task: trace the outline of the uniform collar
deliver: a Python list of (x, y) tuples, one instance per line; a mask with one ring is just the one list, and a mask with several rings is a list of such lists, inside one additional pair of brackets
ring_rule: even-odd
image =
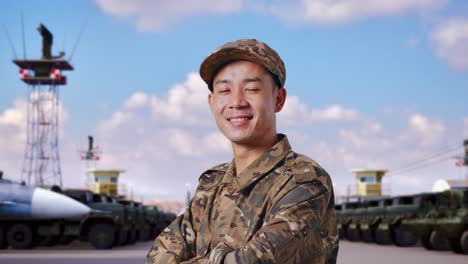
[(238, 189), (244, 189), (248, 187), (255, 182), (261, 177), (267, 173), (277, 165), (281, 161), (286, 157), (291, 150), (290, 145), (286, 136), (282, 134), (278, 134), (279, 141), (263, 154), (249, 165), (243, 172), (236, 177), (235, 174), (235, 163), (233, 159), (227, 166), (226, 172), (223, 178), (222, 182), (225, 183), (235, 182)]

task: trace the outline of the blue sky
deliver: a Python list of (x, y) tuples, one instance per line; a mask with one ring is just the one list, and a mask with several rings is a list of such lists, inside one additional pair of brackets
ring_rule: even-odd
[[(219, 134), (207, 112), (204, 85), (196, 76), (201, 61), (215, 48), (225, 42), (241, 38), (256, 38), (265, 42), (279, 52), (286, 64), (289, 106), (279, 116), (279, 129), (292, 137), (293, 147), (319, 161), (334, 176), (338, 192), (353, 182), (349, 170), (356, 167), (371, 167), (396, 168), (429, 155), (444, 147), (461, 142), (468, 134), (468, 2), (455, 0), (335, 1), (324, 0), (282, 1), (205, 0), (201, 1), (106, 1), (6, 1), (0, 3), (0, 22), (8, 29), (18, 56), (23, 57), (20, 13), (24, 14), (27, 55), (31, 59), (40, 57), (40, 36), (36, 30), (39, 23), (44, 23), (54, 34), (54, 52), (65, 50), (69, 56), (81, 28), (87, 25), (72, 59), (75, 71), (67, 73), (69, 84), (61, 89), (60, 97), (65, 117), (61, 140), (65, 184), (78, 185), (80, 176), (75, 173), (80, 165), (75, 153), (77, 147), (84, 143), (88, 134), (94, 134), (105, 150), (101, 166), (126, 168), (128, 172), (122, 179), (139, 191), (145, 199), (160, 198), (182, 199), (185, 182), (195, 186), (198, 175), (210, 166), (231, 159), (230, 148)], [(14, 177), (20, 169), (25, 134), (21, 133), (27, 87), (19, 80), (17, 67), (11, 62), (13, 54), (3, 31), (0, 40), (0, 133), (4, 138), (17, 137), (0, 143), (9, 145), (9, 152), (0, 155), (0, 166), (9, 170)], [(452, 166), (454, 161), (446, 161), (406, 175), (399, 175), (388, 181), (393, 193), (427, 190), (436, 178), (460, 177), (461, 171)], [(205, 146), (213, 137), (221, 142), (218, 148)], [(148, 188), (148, 182), (158, 187), (154, 189)], [(168, 176), (173, 179), (161, 186)], [(181, 162), (183, 169), (173, 167)]]

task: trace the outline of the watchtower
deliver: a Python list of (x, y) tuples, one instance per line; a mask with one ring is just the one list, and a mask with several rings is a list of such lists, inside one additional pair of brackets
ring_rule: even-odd
[(61, 58), (65, 55), (63, 51), (57, 56), (52, 56), (53, 35), (43, 24), (39, 24), (38, 30), (42, 37), (42, 55), (41, 59), (33, 60), (12, 60), (20, 68), (19, 72), (21, 80), (28, 85), (27, 112), (27, 139), (23, 162), (21, 177), (23, 181), (30, 185), (62, 185), (62, 180), (58, 142), (59, 112), (59, 87), (67, 84), (67, 78), (61, 73), (64, 71), (72, 71), (73, 67), (68, 61)]
[(93, 188), (93, 192), (103, 194), (114, 196), (118, 196), (118, 179), (121, 173), (126, 172), (123, 170), (101, 170), (93, 169), (88, 171), (88, 173), (93, 176), (94, 180)]
[(351, 171), (356, 174), (356, 194), (359, 196), (366, 196), (364, 197), (373, 196), (382, 196), (382, 179), (386, 172), (386, 170), (380, 170), (360, 169), (356, 169)]

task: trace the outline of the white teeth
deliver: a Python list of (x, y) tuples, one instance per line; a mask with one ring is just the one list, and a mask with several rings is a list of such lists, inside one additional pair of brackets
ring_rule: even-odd
[(237, 122), (242, 121), (246, 121), (251, 119), (247, 117), (243, 118), (233, 118), (229, 120), (232, 121)]

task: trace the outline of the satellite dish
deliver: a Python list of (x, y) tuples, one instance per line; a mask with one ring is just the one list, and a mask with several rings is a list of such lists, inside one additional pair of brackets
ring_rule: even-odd
[(450, 185), (447, 180), (443, 179), (438, 179), (440, 180), (435, 181), (433, 185), (432, 190), (434, 192), (442, 192), (451, 189)]

